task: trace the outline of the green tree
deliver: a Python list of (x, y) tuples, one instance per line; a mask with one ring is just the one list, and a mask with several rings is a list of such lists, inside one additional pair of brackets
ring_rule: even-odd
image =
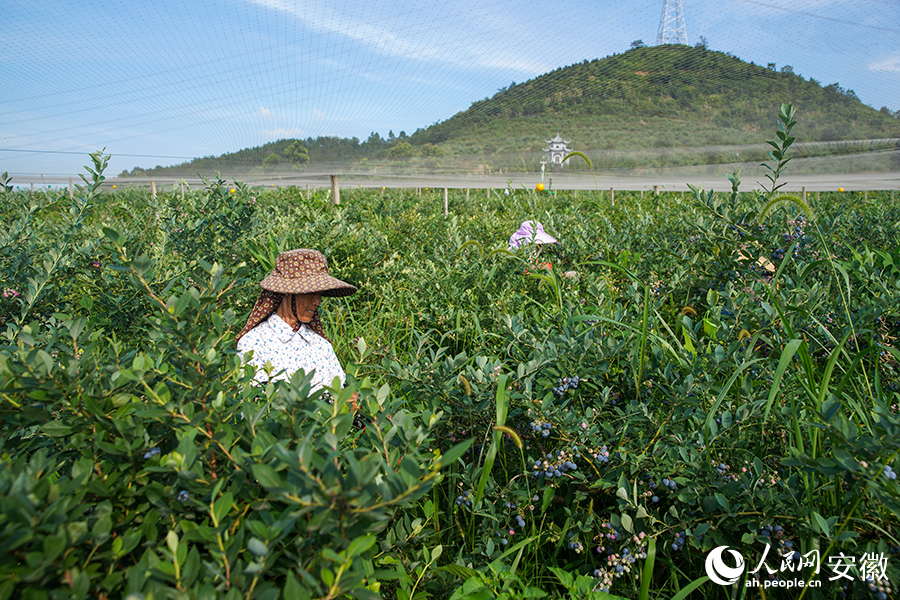
[(410, 159), (413, 155), (413, 146), (408, 142), (404, 141), (402, 142), (398, 142), (390, 148), (388, 155), (390, 159), (394, 160), (403, 159)]
[(295, 140), (284, 152), (283, 156), (286, 161), (296, 167), (310, 162), (307, 149), (300, 140)]
[(445, 155), (445, 151), (440, 147), (436, 146), (432, 144), (425, 144), (421, 147), (420, 152), (423, 157), (440, 157)]
[(263, 161), (263, 169), (266, 171), (270, 171), (275, 169), (282, 161), (282, 157), (275, 153), (270, 153)]

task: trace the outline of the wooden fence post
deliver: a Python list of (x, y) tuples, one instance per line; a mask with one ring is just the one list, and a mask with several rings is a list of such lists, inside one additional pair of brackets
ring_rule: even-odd
[(574, 198), (576, 198), (578, 197), (578, 189), (575, 189), (573, 190)]
[(449, 188), (445, 187), (443, 192), (444, 204), (444, 217), (448, 216), (448, 189)]
[(468, 206), (469, 200), (469, 188), (466, 188), (466, 203)]
[(70, 199), (74, 198), (73, 197), (73, 180), (69, 178), (68, 183), (68, 194)]
[(660, 195), (659, 194), (659, 187), (658, 185), (654, 185), (653, 188), (653, 194), (656, 196)]
[(491, 193), (492, 189), (493, 188), (489, 187), (487, 188), (486, 189), (486, 197), (490, 198)]
[(805, 186), (801, 188), (801, 198), (804, 203), (807, 201), (807, 191)]
[(151, 199), (155, 200), (157, 195), (156, 190), (156, 185), (155, 181), (151, 180), (150, 185), (151, 183)]
[(867, 201), (868, 193), (867, 189), (865, 192), (864, 190), (864, 200)]
[(307, 184), (306, 187), (306, 198), (308, 202), (311, 198), (311, 195), (310, 184)]
[[(32, 181), (31, 186), (30, 195), (33, 196), (34, 194), (34, 184)], [(893, 198), (893, 191), (892, 193), (892, 200)]]
[(333, 201), (334, 205), (340, 205), (340, 193), (338, 179), (338, 175), (331, 175), (332, 192), (333, 196)]
[(614, 205), (615, 201), (615, 195), (614, 188), (610, 188), (610, 197), (611, 205)]

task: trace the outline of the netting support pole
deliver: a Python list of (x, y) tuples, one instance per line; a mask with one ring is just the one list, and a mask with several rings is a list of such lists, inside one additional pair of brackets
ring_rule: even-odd
[(73, 199), (73, 180), (69, 178), (68, 183), (68, 193), (69, 199)]
[(610, 197), (611, 205), (614, 205), (615, 203), (615, 195), (614, 188), (610, 188)]
[(333, 200), (334, 205), (340, 205), (340, 195), (338, 179), (338, 175), (331, 175), (331, 180)]
[(573, 191), (573, 195), (577, 200), (578, 194), (578, 189), (574, 189)]
[(469, 188), (466, 188), (466, 203), (468, 206), (469, 200)]
[(181, 182), (180, 183), (180, 193), (182, 201), (184, 200), (185, 196), (185, 185), (183, 181)]
[(804, 203), (807, 201), (807, 191), (805, 186), (801, 188), (801, 198)]
[(306, 198), (308, 202), (311, 198), (311, 195), (310, 184), (307, 184), (306, 187)]
[(443, 192), (444, 204), (444, 216), (447, 217), (448, 215), (448, 188), (445, 187)]
[(151, 198), (152, 200), (156, 200), (156, 196), (157, 194), (156, 189), (156, 185), (155, 181), (151, 180), (150, 184), (151, 188)]

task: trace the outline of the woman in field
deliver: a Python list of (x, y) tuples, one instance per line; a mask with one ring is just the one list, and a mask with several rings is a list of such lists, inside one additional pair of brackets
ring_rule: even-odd
[[(332, 385), (336, 377), (344, 386), (346, 377), (330, 342), (326, 336), (317, 310), (323, 297), (349, 296), (356, 292), (357, 288), (329, 275), (326, 259), (320, 252), (308, 249), (298, 249), (281, 253), (277, 258), (273, 271), (260, 282), (262, 290), (246, 324), (236, 338), (238, 351), (242, 353), (254, 352), (250, 361), (256, 368), (256, 379), (262, 383), (272, 380), (289, 379), (296, 371), (315, 372), (312, 381), (312, 390)], [(267, 363), (271, 365), (271, 376), (265, 372)], [(350, 405), (355, 410), (356, 393)]]

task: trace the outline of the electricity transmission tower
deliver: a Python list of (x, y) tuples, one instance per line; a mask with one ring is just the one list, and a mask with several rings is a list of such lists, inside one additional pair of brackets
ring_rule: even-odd
[(659, 26), (657, 38), (657, 45), (664, 44), (681, 44), (688, 45), (688, 41), (682, 3), (682, 0), (664, 0)]

